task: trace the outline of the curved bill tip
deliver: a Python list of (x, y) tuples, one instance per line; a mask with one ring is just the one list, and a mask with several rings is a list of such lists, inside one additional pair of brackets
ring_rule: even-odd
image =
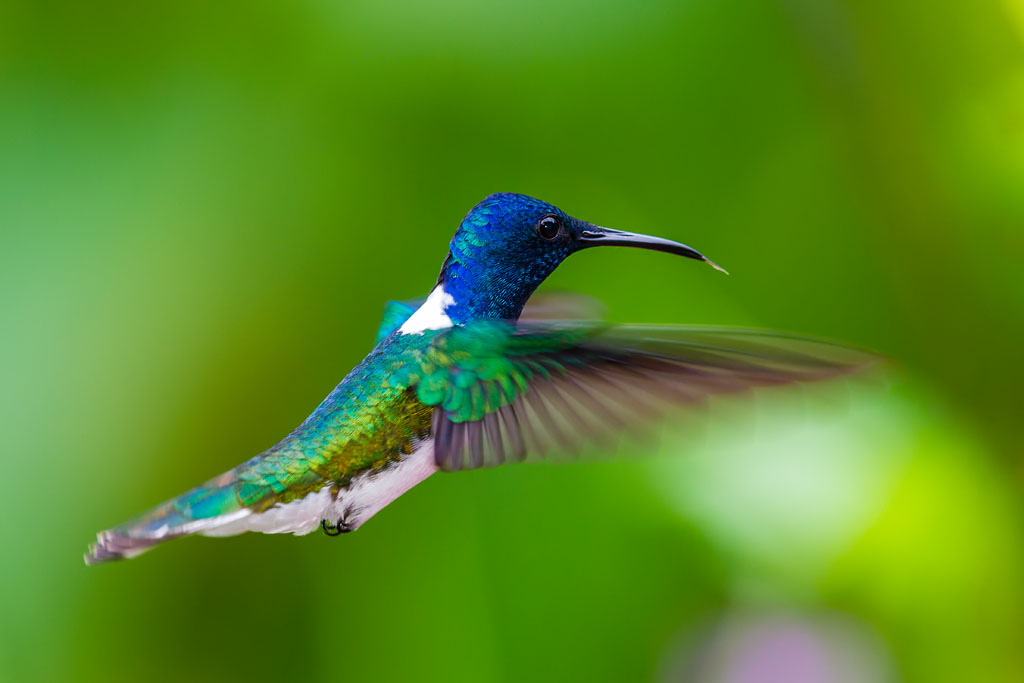
[(727, 275), (730, 273), (725, 269), (709, 259), (705, 257), (702, 260), (716, 270), (721, 272)]

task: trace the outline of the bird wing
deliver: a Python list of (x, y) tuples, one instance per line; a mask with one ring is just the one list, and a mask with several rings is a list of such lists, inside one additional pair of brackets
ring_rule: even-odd
[(615, 326), (581, 323), (482, 321), (441, 331), (426, 350), (407, 384), (415, 387), (419, 400), (433, 408), (432, 427), (436, 465), (445, 470), (473, 469), (574, 449), (658, 416), (675, 406), (700, 403), (710, 395), (740, 392), (754, 387), (815, 381), (857, 372), (877, 362), (877, 355), (835, 343), (788, 334), (732, 328), (664, 326)]

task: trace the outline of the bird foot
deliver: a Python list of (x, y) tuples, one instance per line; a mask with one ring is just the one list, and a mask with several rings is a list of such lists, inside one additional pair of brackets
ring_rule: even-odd
[(345, 533), (351, 532), (355, 529), (345, 522), (344, 518), (340, 518), (334, 525), (328, 523), (326, 519), (321, 519), (321, 527), (325, 535), (332, 537)]

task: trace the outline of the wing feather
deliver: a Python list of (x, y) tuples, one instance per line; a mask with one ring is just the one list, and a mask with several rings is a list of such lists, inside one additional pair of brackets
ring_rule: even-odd
[(572, 453), (587, 443), (601, 440), (657, 418), (675, 407), (700, 405), (711, 395), (742, 392), (753, 388), (818, 381), (861, 371), (876, 363), (879, 357), (861, 349), (797, 335), (731, 328), (654, 326), (621, 326), (535, 321), (517, 324), (487, 321), (445, 331), (436, 338), (427, 364), (433, 369), (432, 395), (420, 398), (434, 407), (435, 463), (443, 470), (473, 469), (557, 453)]

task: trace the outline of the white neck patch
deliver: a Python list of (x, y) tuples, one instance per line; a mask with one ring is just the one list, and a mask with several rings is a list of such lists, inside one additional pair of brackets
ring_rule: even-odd
[(423, 303), (397, 331), (401, 334), (421, 334), (427, 330), (434, 330), (447, 328), (452, 326), (452, 322), (445, 312), (447, 308), (455, 303), (453, 297), (445, 292), (443, 285), (437, 285)]

